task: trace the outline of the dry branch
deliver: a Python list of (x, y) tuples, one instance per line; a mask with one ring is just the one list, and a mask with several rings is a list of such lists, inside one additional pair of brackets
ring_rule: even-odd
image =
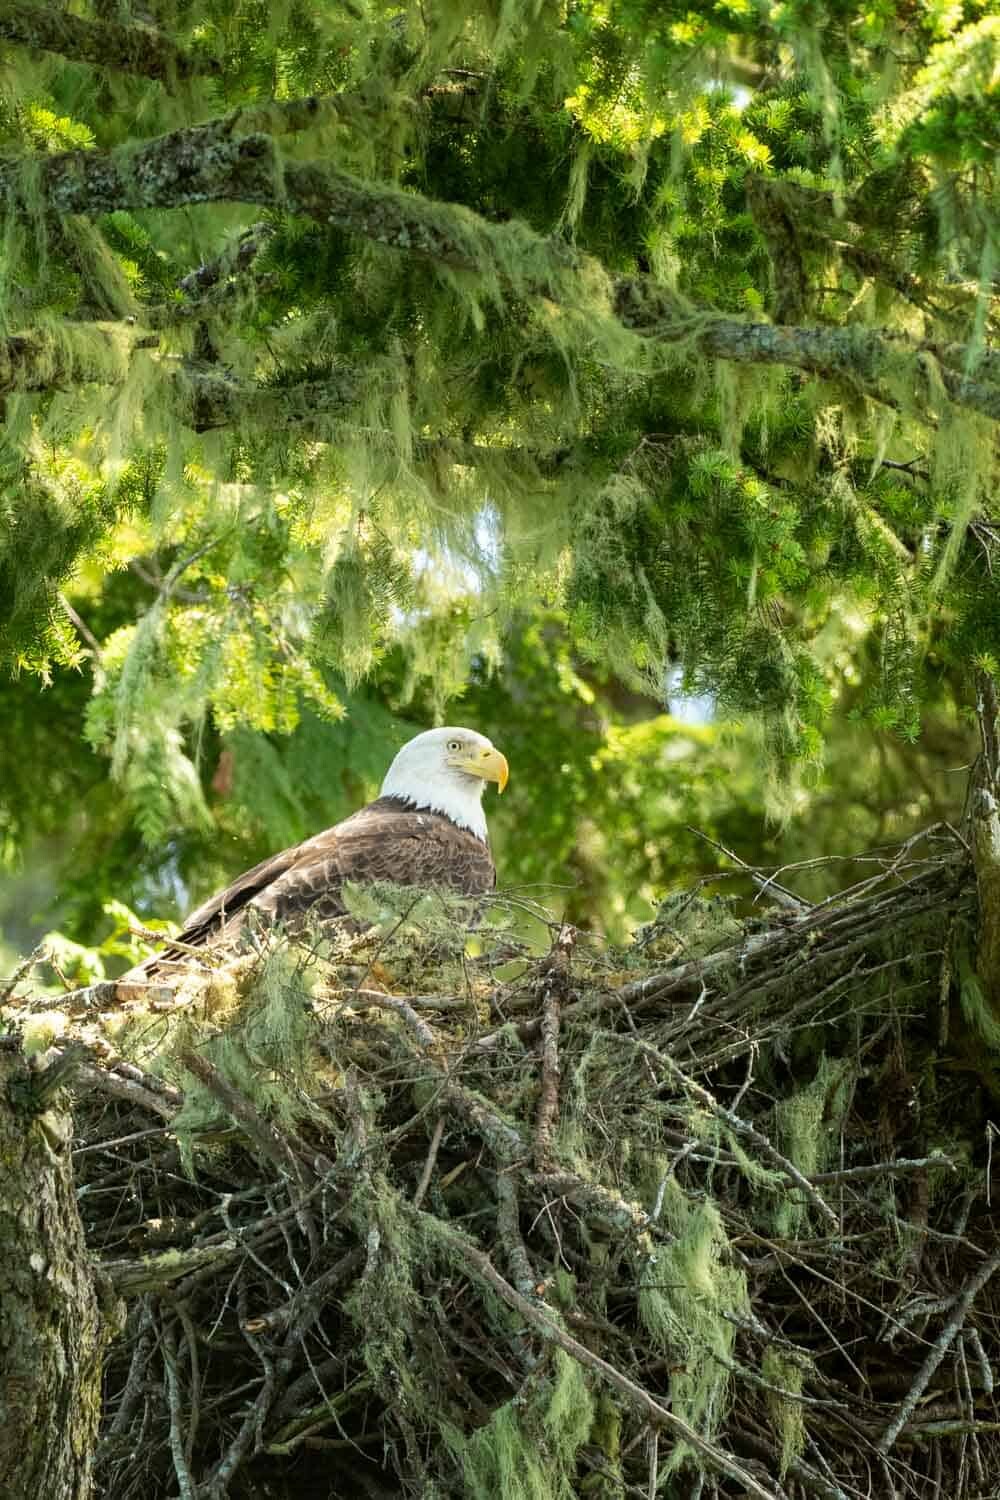
[(955, 1302), (954, 1310), (927, 1355), (898, 1411), (879, 1440), (878, 1448), (881, 1453), (888, 1453), (895, 1443), (964, 1322), (976, 1298), (1000, 1267), (1000, 1253), (996, 1253), (981, 1264), (974, 1276), (970, 1279)]
[[(74, 1086), (79, 1090), (94, 1089), (113, 1098), (120, 1099), (156, 1113), (168, 1121), (172, 1119), (182, 1101), (182, 1096), (174, 1090), (165, 1090), (157, 1079), (158, 1087), (152, 1088), (135, 1077), (125, 1076), (111, 1069), (80, 1061), (75, 1066)], [(49, 1052), (54, 1061), (62, 1055), (60, 1049), (52, 1048)]]
[(567, 990), (569, 979), (569, 963), (573, 940), (572, 929), (561, 927), (542, 973), (538, 990), (542, 1012), (540, 1024), (542, 1077), (535, 1126), (535, 1163), (539, 1171), (550, 1170), (552, 1165), (552, 1136), (558, 1118), (560, 1073), (559, 1062), (559, 1037), (561, 996)]

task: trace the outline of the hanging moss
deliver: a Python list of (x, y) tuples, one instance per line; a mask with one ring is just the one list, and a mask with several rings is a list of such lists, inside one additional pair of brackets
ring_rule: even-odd
[(764, 1353), (761, 1363), (761, 1376), (772, 1388), (767, 1393), (767, 1402), (775, 1428), (780, 1437), (781, 1451), (781, 1479), (785, 1478), (790, 1464), (803, 1452), (806, 1440), (805, 1424), (802, 1404), (795, 1401), (794, 1397), (801, 1395), (805, 1373), (801, 1359), (793, 1359), (776, 1347), (769, 1347)]
[[(848, 1060), (828, 1057), (825, 1053), (821, 1057), (811, 1082), (800, 1087), (775, 1108), (775, 1139), (781, 1150), (805, 1176), (828, 1169), (837, 1146), (839, 1124), (849, 1100), (855, 1074)], [(808, 1204), (800, 1195), (788, 1192), (786, 1187), (774, 1209), (775, 1232), (783, 1236), (793, 1236), (800, 1232), (808, 1213)]]
[(582, 1368), (557, 1348), (547, 1357), (548, 1371), (532, 1375), (517, 1399), (501, 1406), (486, 1425), (467, 1439), (453, 1431), (444, 1431), (447, 1443), (461, 1464), (468, 1495), (475, 1500), (493, 1500), (498, 1495), (511, 1496), (513, 1500), (570, 1500), (576, 1492), (575, 1477), (577, 1451), (590, 1435), (594, 1417), (593, 1401)]
[[(731, 1261), (727, 1236), (717, 1208), (711, 1202), (693, 1203), (673, 1177), (665, 1181), (662, 1197), (662, 1219), (674, 1239), (643, 1258), (638, 1267), (638, 1317), (651, 1339), (677, 1367), (671, 1383), (672, 1409), (700, 1433), (709, 1437), (726, 1417), (731, 1397), (730, 1369), (735, 1336), (733, 1316), (749, 1307), (745, 1276)], [(668, 1473), (677, 1469), (691, 1456), (678, 1444), (667, 1462)]]
[(187, 1047), (194, 1046), (264, 1119), (291, 1130), (315, 1112), (309, 1096), (310, 1082), (317, 1078), (316, 1029), (311, 997), (314, 976), (298, 954), (282, 944), (269, 946), (261, 957), (245, 957), (229, 965), (223, 964), (207, 983), (203, 975), (192, 974), (178, 993), (174, 1014), (146, 1010), (141, 1002), (127, 1013), (116, 1033), (117, 1045), (144, 1068), (184, 1084), (185, 1104), (172, 1124), (188, 1168), (193, 1167), (196, 1138), (226, 1125), (226, 1116), (215, 1093), (186, 1071), (179, 1057)]

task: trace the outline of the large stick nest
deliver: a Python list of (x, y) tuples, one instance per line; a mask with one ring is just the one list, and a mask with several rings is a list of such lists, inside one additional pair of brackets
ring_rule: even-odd
[[(88, 1242), (125, 1299), (128, 1315), (108, 1363), (99, 1491), (114, 1500), (237, 1496), (726, 1497), (992, 1496), (1000, 1466), (1000, 1422), (991, 1372), (1000, 1359), (1000, 1246), (990, 1206), (989, 1119), (1000, 1096), (986, 1046), (1000, 1031), (975, 976), (976, 886), (962, 841), (941, 831), (863, 866), (864, 880), (828, 902), (752, 908), (692, 894), (670, 900), (629, 951), (611, 952), (554, 924), (541, 956), (492, 928), (477, 927), (471, 957), (462, 924), (428, 898), (415, 910), (369, 894), (370, 932), (344, 946), (269, 937), (127, 1001), (109, 985), (69, 998), (69, 1031), (91, 1046), (78, 1078), (76, 1166)], [(29, 1040), (45, 1023), (30, 997), (14, 1003)]]

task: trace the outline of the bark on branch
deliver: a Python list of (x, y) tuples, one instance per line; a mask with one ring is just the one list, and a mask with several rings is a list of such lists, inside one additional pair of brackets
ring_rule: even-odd
[[(100, 215), (122, 209), (174, 208), (197, 203), (239, 201), (299, 214), (390, 248), (462, 270), (509, 280), (508, 263), (520, 265), (517, 291), (559, 299), (571, 294), (575, 269), (586, 275), (586, 266), (564, 242), (532, 236), (522, 225), (508, 242), (506, 226), (495, 226), (457, 205), (435, 203), (416, 194), (355, 178), (323, 162), (281, 162), (271, 132), (236, 133), (272, 120), (266, 110), (236, 114), (111, 153), (90, 151), (55, 154), (34, 164), (33, 184), (56, 214)], [(834, 380), (881, 404), (896, 408), (909, 392), (933, 414), (940, 397), (1000, 422), (1000, 384), (963, 373), (961, 345), (932, 346), (858, 327), (787, 326), (748, 322), (692, 306), (666, 287), (644, 277), (626, 277), (612, 284), (611, 310), (623, 324), (645, 339), (688, 344), (707, 358), (737, 363), (782, 365)], [(28, 211), (21, 163), (0, 163), (0, 195)], [(325, 100), (299, 100), (291, 113), (278, 109), (283, 128), (302, 128)]]
[(926, 362), (933, 357), (939, 381), (950, 401), (1000, 421), (1000, 386), (965, 376), (961, 371), (939, 361), (942, 357), (957, 358), (965, 347), (951, 344), (933, 349), (899, 337), (854, 326), (839, 328), (749, 323), (682, 304), (682, 299), (665, 287), (641, 278), (624, 278), (616, 284), (615, 307), (624, 323), (645, 337), (676, 343), (688, 341), (709, 357), (737, 363), (780, 364), (839, 381), (886, 406), (898, 408), (900, 389), (931, 395), (932, 378)]
[(182, 50), (167, 36), (151, 27), (82, 18), (67, 11), (14, 0), (5, 0), (0, 5), (0, 38), (41, 51), (58, 54), (69, 59), (108, 69), (165, 81), (219, 73), (221, 64), (214, 58)]

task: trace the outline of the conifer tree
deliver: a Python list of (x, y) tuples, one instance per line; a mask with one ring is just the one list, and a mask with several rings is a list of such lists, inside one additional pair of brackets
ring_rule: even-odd
[[(1000, 1093), (989, 1054), (1000, 1038), (1000, 837), (996, 678), (1000, 673), (1000, 522), (993, 497), (1000, 402), (997, 287), (998, 2), (815, 6), (808, 0), (387, 3), (382, 0), (75, 0), (71, 7), (0, 0), (0, 636), (9, 763), (0, 836), (69, 831), (89, 794), (134, 836), (100, 871), (81, 859), (74, 898), (116, 923), (97, 960), (134, 957), (131, 911), (101, 899), (139, 844), (162, 852), (160, 893), (178, 882), (177, 829), (203, 840), (205, 886), (223, 873), (207, 782), (258, 789), (258, 833), (272, 849), (359, 801), (409, 706), (436, 717), (464, 693), (485, 728), (504, 698), (490, 671), (518, 659), (545, 685), (524, 757), (566, 751), (563, 801), (522, 874), (577, 858), (579, 912), (634, 926), (633, 888), (662, 879), (690, 801), (720, 814), (715, 782), (674, 776), (666, 735), (611, 706), (624, 692), (662, 703), (671, 682), (756, 726), (755, 792), (836, 751), (839, 708), (905, 748), (944, 702), (954, 744), (977, 707), (987, 756), (948, 859), (890, 866), (842, 912), (844, 946), (797, 891), (765, 934), (710, 903), (665, 911), (635, 945), (644, 972), (619, 989), (604, 953), (572, 999), (556, 943), (514, 1033), (542, 1057), (540, 1096), (499, 1027), (475, 1056), (498, 1101), (442, 1072), (431, 1025), (397, 996), (376, 998), (401, 1025), (375, 1032), (368, 1092), (340, 1073), (330, 1158), (309, 1135), (326, 1129), (295, 1073), (313, 1002), (275, 961), (260, 1011), (200, 1033), (217, 1058), (166, 1046), (137, 1084), (127, 1060), (110, 1097), (170, 1122), (169, 1174), (191, 1167), (192, 1115), (259, 1146), (268, 1171), (351, 1169), (351, 1190), (293, 1254), (301, 1202), (279, 1210), (292, 1264), (312, 1266), (349, 1230), (334, 1277), (364, 1268), (345, 1313), (367, 1336), (360, 1390), (394, 1415), (393, 1463), (427, 1494), (422, 1447), (463, 1473), (468, 1492), (568, 1493), (585, 1439), (608, 1459), (596, 1478), (623, 1489), (622, 1407), (592, 1408), (586, 1369), (635, 1406), (637, 1386), (557, 1323), (595, 1263), (595, 1235), (650, 1233), (621, 1288), (603, 1272), (580, 1332), (618, 1337), (607, 1297), (636, 1292), (633, 1342), (669, 1373), (671, 1409), (645, 1395), (649, 1432), (672, 1431), (677, 1472), (695, 1455), (745, 1493), (774, 1494), (723, 1443), (736, 1334), (761, 1336), (747, 1285), (784, 1252), (733, 1253), (738, 1235), (804, 1236), (809, 1212), (841, 1249), (846, 1219), (826, 1199), (828, 1123), (859, 1122), (897, 1147), (909, 1137), (915, 1074), (929, 1078), (920, 1135), (912, 1209), (893, 1206), (873, 1277), (896, 1288), (904, 1236), (915, 1278), (931, 1222), (932, 1174), (973, 1162), (944, 1081), (954, 1055), (976, 1090), (975, 1128)], [(473, 1271), (494, 1296), (495, 1337), (522, 1359), (524, 1325), (562, 1348), (553, 1368), (479, 1404), (466, 1432), (427, 1401), (414, 1339), (429, 1266), (451, 1280)], [(777, 1414), (781, 1458), (753, 1431), (748, 1451), (812, 1494), (844, 1494), (806, 1444), (806, 1418), (860, 1401), (846, 1374), (799, 1402), (829, 1330), (797, 1365), (776, 1323), (754, 1379)], [(486, 1159), (509, 1282), (459, 1222), (479, 1228), (478, 1180), (456, 1212), (420, 1210), (449, 1113), (476, 1142), (471, 1184)], [(207, 1487), (220, 1496), (257, 1444), (290, 1355), (244, 1410), (229, 1406)], [(173, 1310), (164, 1325), (161, 1442), (181, 1493), (192, 1493), (193, 1427), (183, 1438)], [(575, 1260), (535, 1278), (516, 1193), (540, 1223), (556, 1198), (579, 1209)], [(913, 1318), (946, 1317), (930, 1353), (940, 1362), (994, 1270), (979, 1223), (981, 1265), (949, 1302), (915, 1298)], [(857, 1465), (892, 1455), (937, 1367), (928, 1355), (894, 1416), (864, 1432)], [(437, 1088), (426, 1181), (409, 1182), (410, 1080)], [(941, 1011), (905, 1058), (897, 994), (896, 981)], [(94, 759), (52, 757), (36, 706), (84, 733)], [(121, 1379), (122, 1433), (132, 1433), (155, 1337), (143, 1326), (140, 1362)], [(106, 1336), (84, 1277), (56, 1309), (65, 1329), (85, 1307), (88, 1358)], [(674, 1060), (697, 1036), (702, 1073), (775, 1134), (776, 1145)], [(579, 835), (609, 763), (616, 773), (588, 866)], [(573, 1033), (557, 1143), (561, 1001), (590, 1034)], [(85, 1494), (90, 1408), (62, 1492)], [(676, 993), (649, 1041), (627, 1008)], [(202, 1224), (195, 1188), (184, 1216), (158, 1207), (152, 1233)], [(589, 1068), (620, 1113), (611, 1130), (589, 1110)], [(935, 1219), (938, 1238), (964, 1244), (973, 1190), (960, 1216)], [(742, 1214), (735, 1232), (713, 1200), (724, 1170)], [(66, 944), (63, 969), (72, 985), (95, 956)], [(80, 1241), (63, 1172), (64, 1248)], [(612, 881), (599, 839), (623, 851)], [(976, 1413), (967, 1370), (957, 1414)], [(672, 1130), (678, 1154), (646, 1162)], [(330, 772), (322, 796), (297, 770)], [(199, 1388), (192, 1335), (186, 1389)], [(839, 1055), (816, 1052), (837, 1025)], [(749, 1002), (762, 1029), (739, 1031)]]
[(971, 710), (975, 670), (992, 676), (1000, 655), (992, 491), (1000, 384), (995, 350), (993, 77), (998, 23), (991, 7), (818, 11), (804, 3), (668, 11), (653, 5), (366, 7), (160, 2), (154, 8), (3, 6), (1, 380), (5, 403), (0, 531), (0, 654), (21, 681), (94, 666), (86, 729), (146, 845), (211, 825), (192, 751), (208, 734), (244, 735), (258, 757), (310, 713), (331, 721), (393, 650), (434, 714), (505, 647), (541, 599), (562, 610), (570, 651), (662, 701), (666, 676), (762, 727), (764, 779), (819, 760), (834, 707), (849, 695), (855, 719), (906, 742), (943, 691)]

